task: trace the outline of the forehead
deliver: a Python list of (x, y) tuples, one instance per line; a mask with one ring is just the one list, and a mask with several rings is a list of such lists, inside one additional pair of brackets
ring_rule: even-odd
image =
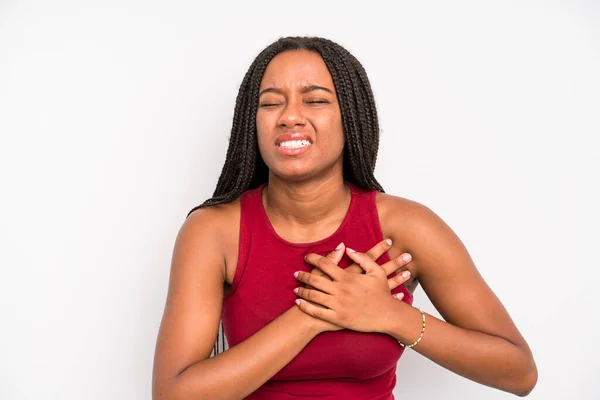
[(334, 91), (334, 86), (331, 75), (325, 63), (319, 54), (305, 50), (294, 50), (280, 53), (271, 60), (266, 69), (261, 82), (260, 90), (270, 87), (283, 88), (293, 88), (305, 86), (316, 85), (324, 86)]

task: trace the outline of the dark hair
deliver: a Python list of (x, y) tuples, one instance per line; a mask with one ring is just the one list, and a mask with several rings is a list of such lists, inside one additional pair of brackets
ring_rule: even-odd
[(330, 40), (318, 37), (283, 37), (267, 47), (258, 55), (249, 68), (240, 86), (236, 101), (229, 145), (224, 166), (212, 197), (190, 211), (188, 216), (198, 208), (231, 202), (239, 197), (244, 191), (255, 188), (268, 181), (268, 169), (261, 156), (258, 149), (255, 118), (257, 110), (259, 89), (263, 75), (269, 63), (277, 54), (287, 51), (304, 49), (319, 54), (324, 61), (332, 77), (340, 106), (344, 136), (344, 154), (343, 169), (344, 179), (362, 188), (384, 191), (375, 178), (374, 173), (379, 143), (379, 129), (377, 113), (373, 94), (366, 72), (358, 60), (342, 46)]

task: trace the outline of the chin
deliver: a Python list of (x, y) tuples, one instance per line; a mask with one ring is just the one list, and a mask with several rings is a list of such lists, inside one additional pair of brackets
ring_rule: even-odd
[(310, 168), (306, 166), (295, 168), (280, 168), (270, 169), (270, 173), (279, 179), (296, 183), (305, 182), (320, 177), (330, 176), (335, 173), (333, 169), (337, 168), (335, 166), (322, 166), (319, 168), (314, 167)]
[(272, 174), (282, 180), (286, 180), (296, 182), (300, 182), (308, 180), (316, 175), (313, 171), (296, 169), (294, 170), (270, 170)]
[(340, 174), (343, 167), (343, 159), (341, 155), (338, 159), (328, 160), (322, 158), (318, 160), (311, 160), (307, 158), (294, 160), (290, 159), (284, 160), (269, 160), (274, 162), (269, 162), (267, 165), (271, 174), (282, 180), (287, 180), (295, 182), (301, 182), (316, 178), (320, 176), (335, 174), (335, 170), (339, 168)]

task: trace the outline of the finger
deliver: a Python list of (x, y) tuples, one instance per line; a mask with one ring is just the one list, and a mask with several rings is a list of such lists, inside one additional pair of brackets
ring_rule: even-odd
[[(378, 243), (373, 247), (366, 252), (366, 253), (371, 259), (375, 261), (388, 251), (391, 247), (392, 242), (391, 239), (387, 239)], [(344, 269), (345, 271), (353, 273), (364, 273), (363, 269), (357, 264), (355, 263)]]
[(336, 315), (335, 311), (319, 306), (312, 304), (305, 300), (301, 299), (296, 299), (296, 303), (299, 309), (307, 314), (319, 319), (327, 321), (335, 324), (335, 319)]
[(334, 280), (338, 280), (346, 273), (328, 258), (319, 255), (314, 253), (311, 253), (305, 256), (305, 261), (315, 266)]
[(312, 274), (316, 276), (324, 277), (330, 280), (332, 279), (329, 277), (323, 272), (317, 268), (313, 268), (310, 272)]
[(390, 290), (392, 290), (403, 284), (410, 279), (410, 271), (406, 270), (388, 279), (388, 283)]
[(326, 258), (330, 259), (333, 263), (337, 265), (341, 260), (344, 254), (345, 245), (342, 241), (335, 249), (326, 256)]
[(404, 293), (400, 292), (401, 293), (394, 294), (391, 296), (397, 299), (398, 300), (402, 300), (404, 297)]
[(314, 274), (301, 271), (294, 272), (294, 277), (300, 282), (304, 283), (312, 288), (316, 289), (329, 294), (334, 294), (335, 287), (333, 282), (327, 278), (318, 276)]
[(313, 290), (300, 287), (293, 289), (296, 295), (315, 304), (323, 306), (329, 308), (331, 308), (334, 302), (333, 297), (327, 294), (317, 290)]
[(408, 252), (401, 255), (390, 260), (382, 265), (382, 266), (387, 277), (394, 272), (408, 264), (412, 260), (412, 256)]
[[(337, 265), (341, 260), (344, 254), (344, 252), (345, 246), (343, 242), (336, 247), (336, 249), (329, 253), (326, 257), (327, 258)], [(312, 268), (311, 273), (317, 276), (318, 276), (326, 277), (331, 280), (331, 278), (327, 276), (324, 272), (317, 268)]]
[(364, 270), (367, 274), (371, 273), (376, 274), (383, 274), (383, 270), (377, 263), (364, 253), (357, 252), (350, 248), (346, 248), (346, 252), (350, 258)]

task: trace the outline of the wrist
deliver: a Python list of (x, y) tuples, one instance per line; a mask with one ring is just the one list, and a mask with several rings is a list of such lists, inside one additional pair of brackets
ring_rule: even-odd
[(299, 307), (295, 305), (288, 311), (293, 315), (294, 319), (294, 324), (301, 332), (305, 332), (309, 337), (314, 337), (321, 333), (325, 331), (323, 326), (322, 321), (307, 314), (298, 308)]
[(379, 323), (377, 324), (379, 328), (377, 331), (391, 336), (396, 337), (396, 332), (400, 329), (400, 325), (402, 322), (407, 308), (410, 308), (410, 305), (398, 300), (391, 296), (390, 297), (381, 308), (381, 317)]
[(422, 328), (422, 315), (420, 310), (407, 303), (395, 300), (397, 304), (394, 305), (394, 311), (388, 319), (383, 332), (393, 337), (400, 342), (406, 344), (412, 344), (420, 336)]

